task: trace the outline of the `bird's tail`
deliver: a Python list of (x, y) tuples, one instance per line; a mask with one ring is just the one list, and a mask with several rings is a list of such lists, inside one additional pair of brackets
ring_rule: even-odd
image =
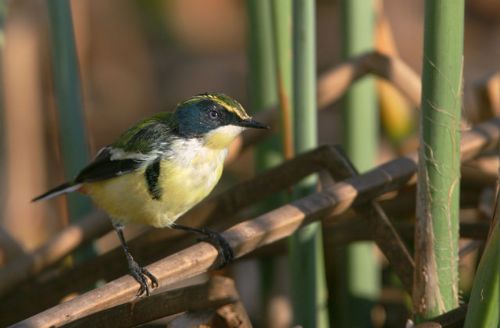
[(76, 184), (72, 182), (66, 182), (48, 191), (47, 192), (32, 199), (32, 203), (37, 201), (50, 199), (66, 193), (72, 192), (80, 188), (82, 184)]

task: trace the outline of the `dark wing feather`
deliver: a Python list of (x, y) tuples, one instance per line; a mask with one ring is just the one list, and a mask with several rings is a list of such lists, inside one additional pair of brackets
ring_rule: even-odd
[[(156, 159), (156, 156), (148, 156), (152, 151), (159, 152), (165, 151), (170, 139), (169, 135), (172, 128), (170, 123), (159, 120), (170, 118), (169, 114), (162, 113), (150, 119), (144, 121), (138, 124), (127, 131), (112, 145), (104, 148), (99, 152), (94, 161), (82, 170), (75, 180), (75, 183), (100, 181), (132, 172), (148, 164), (152, 161)], [(139, 155), (135, 158), (112, 158), (113, 150), (120, 150), (122, 152)]]
[(107, 147), (100, 151), (95, 160), (83, 169), (78, 175), (75, 180), (75, 183), (92, 182), (101, 181), (122, 175), (137, 170), (145, 164), (144, 160), (136, 159), (111, 159), (111, 152), (112, 148)]

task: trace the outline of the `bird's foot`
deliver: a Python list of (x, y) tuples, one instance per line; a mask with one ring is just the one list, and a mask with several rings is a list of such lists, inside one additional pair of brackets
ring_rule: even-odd
[(215, 269), (219, 269), (225, 266), (234, 259), (234, 253), (231, 247), (225, 238), (219, 233), (215, 231), (211, 230), (207, 228), (194, 228), (177, 224), (173, 224), (171, 227), (175, 229), (196, 233), (203, 236), (203, 237), (197, 240), (211, 243), (218, 251), (219, 255), (216, 264), (214, 265)]
[(150, 272), (146, 269), (142, 267), (136, 262), (133, 259), (129, 264), (130, 275), (141, 285), (137, 293), (137, 296), (141, 296), (145, 293), (148, 297), (150, 294), (150, 288), (148, 284), (148, 279), (150, 280), (150, 284), (151, 288), (156, 288), (159, 284), (157, 278)]
[(234, 253), (231, 247), (225, 238), (219, 233), (215, 231), (206, 228), (202, 228), (198, 231), (205, 237), (199, 239), (200, 241), (204, 241), (209, 243), (213, 245), (218, 251), (219, 255), (215, 268), (219, 269), (225, 266), (232, 261), (234, 257)]

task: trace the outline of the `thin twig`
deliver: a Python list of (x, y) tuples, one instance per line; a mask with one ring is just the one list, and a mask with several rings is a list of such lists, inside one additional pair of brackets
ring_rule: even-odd
[(318, 106), (321, 108), (330, 104), (342, 96), (354, 81), (370, 73), (389, 81), (410, 100), (412, 104), (418, 107), (420, 103), (420, 96), (421, 90), (420, 77), (407, 65), (402, 61), (396, 57), (392, 57), (376, 52), (371, 52), (352, 59), (321, 75), (318, 85)]

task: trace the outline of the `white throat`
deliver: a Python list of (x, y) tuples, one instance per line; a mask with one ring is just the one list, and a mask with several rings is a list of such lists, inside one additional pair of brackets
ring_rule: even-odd
[(220, 149), (229, 147), (231, 143), (245, 128), (240, 126), (232, 125), (227, 125), (215, 129), (211, 131), (204, 136), (204, 143), (207, 147)]

